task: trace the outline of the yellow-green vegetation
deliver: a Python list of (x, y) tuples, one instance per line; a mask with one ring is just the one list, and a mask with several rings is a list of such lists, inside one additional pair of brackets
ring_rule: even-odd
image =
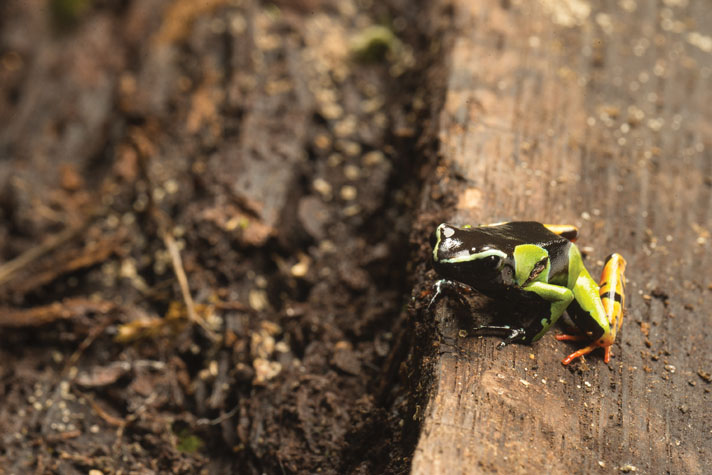
[(88, 11), (91, 6), (91, 0), (49, 0), (49, 9), (52, 17), (52, 21), (59, 27), (70, 27), (77, 23), (84, 13)]
[(364, 62), (381, 62), (388, 58), (389, 53), (391, 54), (395, 53), (400, 49), (401, 45), (400, 41), (390, 28), (382, 25), (373, 25), (366, 28), (352, 38), (350, 47), (353, 55), (357, 60)]
[(205, 445), (202, 439), (196, 435), (190, 433), (187, 429), (183, 429), (176, 434), (178, 439), (177, 448), (180, 452), (187, 453), (196, 453)]

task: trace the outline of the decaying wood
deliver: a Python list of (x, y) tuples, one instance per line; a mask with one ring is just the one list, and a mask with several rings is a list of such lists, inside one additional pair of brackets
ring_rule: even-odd
[(551, 333), (530, 347), (513, 345), (496, 352), (497, 338), (462, 337), (451, 305), (440, 305), (436, 313), (440, 334), (429, 399), (423, 411), (423, 429), (413, 460), (412, 473), (611, 473), (618, 470), (651, 473), (709, 473), (712, 469), (712, 439), (709, 419), (710, 385), (697, 374), (712, 369), (710, 319), (710, 232), (712, 221), (710, 166), (712, 14), (701, 2), (518, 2), (454, 0), (453, 5), (456, 24), (445, 107), (441, 115), (442, 164), (431, 185), (430, 196), (454, 196), (456, 204), (442, 219), (456, 224), (522, 219), (578, 224), (589, 268), (597, 274), (607, 253), (618, 251), (628, 259), (627, 315), (609, 366), (597, 352), (566, 368), (559, 361), (577, 346), (556, 342)]

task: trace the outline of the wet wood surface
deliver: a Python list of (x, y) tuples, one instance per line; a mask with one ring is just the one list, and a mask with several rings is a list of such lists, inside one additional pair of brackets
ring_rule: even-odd
[(454, 305), (440, 305), (435, 315), (440, 332), (429, 400), (420, 415), (424, 426), (413, 458), (412, 473), (612, 473), (634, 471), (645, 473), (709, 473), (712, 469), (711, 377), (712, 274), (710, 270), (712, 206), (712, 12), (703, 1), (484, 1), (453, 0), (454, 29), (447, 92), (440, 125), (441, 161), (428, 190), (433, 198), (454, 198), (441, 219), (452, 223), (477, 223), (529, 219), (577, 224), (588, 268), (595, 277), (600, 273), (603, 259), (614, 250), (628, 259), (627, 314), (609, 365), (604, 364), (600, 350), (566, 368), (559, 362), (577, 346), (553, 340), (556, 329), (532, 346), (513, 345), (497, 352), (498, 338), (462, 337), (463, 325), (452, 315)]

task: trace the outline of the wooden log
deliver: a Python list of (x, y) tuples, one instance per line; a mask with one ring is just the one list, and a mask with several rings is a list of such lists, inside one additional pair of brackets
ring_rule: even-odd
[(452, 0), (454, 24), (448, 87), (440, 127), (442, 161), (430, 184), (430, 196), (452, 197), (453, 207), (442, 213), (442, 221), (465, 224), (527, 219), (576, 224), (582, 229), (579, 243), (587, 255), (587, 267), (597, 276), (607, 255), (616, 250), (628, 259), (627, 314), (609, 366), (598, 351), (566, 368), (559, 362), (577, 346), (554, 341), (552, 332), (531, 346), (512, 345), (497, 352), (498, 338), (461, 337), (464, 326), (453, 316), (454, 303), (440, 305), (436, 314), (421, 313), (438, 321), (437, 350), (419, 441), (412, 461), (413, 474), (494, 473), (609, 473), (631, 471), (646, 473), (712, 473), (712, 426), (709, 419), (712, 334), (709, 330), (712, 283), (710, 248), (712, 223), (711, 88), (712, 11), (700, 2), (471, 1)]

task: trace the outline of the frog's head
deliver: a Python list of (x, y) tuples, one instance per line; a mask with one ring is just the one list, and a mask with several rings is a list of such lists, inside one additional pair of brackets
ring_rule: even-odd
[(485, 234), (477, 232), (477, 228), (460, 228), (444, 223), (439, 225), (433, 233), (430, 240), (433, 251), (433, 265), (437, 273), (448, 279), (459, 281), (474, 287), (478, 288), (501, 282), (504, 275), (503, 270), (507, 261), (507, 254), (492, 244)]

